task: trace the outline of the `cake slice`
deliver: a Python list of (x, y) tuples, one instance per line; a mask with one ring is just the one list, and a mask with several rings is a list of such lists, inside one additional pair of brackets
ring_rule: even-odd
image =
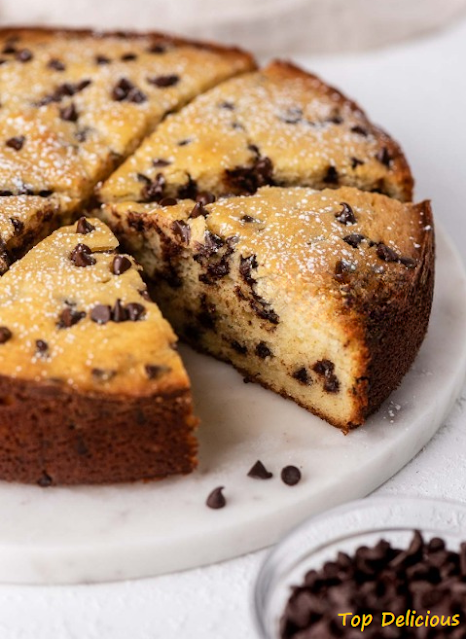
[(405, 204), (382, 195), (366, 193), (350, 187), (317, 191), (306, 188), (262, 187), (255, 195), (226, 198), (207, 205), (187, 199), (171, 206), (127, 202), (104, 204), (100, 214), (144, 268), (147, 277), (155, 283), (154, 293), (159, 306), (178, 334), (194, 346), (234, 365), (251, 380), (256, 381), (305, 407), (346, 432), (357, 426), (385, 400), (410, 367), (426, 333), (432, 300), (434, 262), (432, 217), (429, 204)]
[(63, 224), (69, 224), (78, 205), (78, 201), (69, 198), (52, 195), (46, 197), (21, 195), (0, 197), (0, 276), (9, 268), (10, 264), (23, 255), (33, 246), (59, 226)]
[(176, 350), (176, 337), (156, 306), (149, 298), (133, 258), (117, 253), (118, 241), (100, 220), (82, 218), (74, 225), (59, 229), (14, 264), (0, 280), (0, 479), (47, 485), (55, 484), (78, 484), (119, 482), (158, 478), (173, 474), (190, 472), (196, 464), (196, 443), (192, 433), (197, 421), (193, 416), (189, 381)]
[(252, 57), (236, 49), (183, 40), (157, 34), (113, 33), (97, 33), (86, 31), (6, 28), (0, 31), (0, 92), (2, 96), (0, 150), (0, 192), (14, 195), (26, 193), (37, 195), (51, 190), (82, 198), (89, 195), (97, 181), (105, 178), (118, 163), (127, 156), (167, 113), (175, 110), (198, 94), (229, 77), (254, 68)]
[(359, 107), (336, 90), (315, 77), (288, 63), (277, 61), (259, 71), (226, 81), (193, 101), (179, 112), (168, 117), (128, 160), (109, 178), (100, 191), (101, 201), (159, 201), (165, 197), (179, 198), (200, 196), (204, 201), (210, 195), (252, 194), (262, 185), (307, 186), (319, 189), (347, 185), (370, 191), (380, 192), (404, 201), (412, 200), (413, 180), (406, 160), (399, 146), (387, 135), (371, 123)]

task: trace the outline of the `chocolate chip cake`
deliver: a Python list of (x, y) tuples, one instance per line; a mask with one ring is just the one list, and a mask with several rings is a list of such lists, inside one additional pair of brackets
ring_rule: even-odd
[(230, 194), (251, 194), (263, 185), (306, 186), (321, 189), (346, 185), (383, 193), (404, 201), (412, 200), (413, 180), (406, 160), (398, 145), (370, 122), (362, 110), (353, 102), (317, 78), (288, 63), (276, 61), (262, 70), (231, 79), (195, 99), (179, 112), (168, 117), (128, 160), (110, 178), (99, 191), (102, 201), (122, 201), (157, 202), (166, 197), (193, 197), (200, 192), (208, 192), (218, 196)]
[[(251, 379), (289, 398), (347, 432), (376, 409), (407, 372), (425, 335), (432, 301), (434, 245), (430, 204), (411, 205), (413, 180), (400, 146), (373, 124), (356, 104), (314, 76), (286, 62), (274, 62), (258, 72), (252, 56), (239, 50), (157, 34), (114, 33), (26, 28), (0, 30), (0, 479), (48, 485), (132, 481), (189, 472), (196, 466), (195, 426), (189, 380), (177, 354), (175, 333), (149, 296), (135, 259), (141, 264), (157, 304), (180, 336), (198, 349), (230, 362)], [(100, 219), (90, 218), (77, 217), (92, 209)]]
[(156, 306), (150, 300), (133, 257), (115, 253), (119, 242), (100, 220), (81, 218), (76, 224), (57, 230), (13, 265), (0, 281), (0, 475), (2, 479), (34, 483), (42, 485), (116, 482), (159, 478), (174, 473), (189, 473), (196, 465), (196, 442), (192, 432), (197, 422), (192, 413), (190, 384), (176, 349), (176, 337)]
[(0, 144), (0, 193), (14, 195), (25, 193), (37, 195), (52, 191), (82, 198), (90, 194), (97, 181), (105, 178), (116, 165), (127, 156), (167, 113), (175, 110), (198, 94), (231, 76), (254, 68), (253, 57), (236, 49), (187, 41), (156, 34), (112, 33), (102, 34), (86, 31), (68, 31), (33, 29), (5, 29), (0, 32), (0, 91), (2, 98), (0, 114), (1, 135)]
[(156, 285), (153, 292), (160, 308), (180, 336), (194, 346), (232, 363), (249, 378), (289, 398), (347, 432), (374, 411), (397, 385), (410, 366), (425, 335), (431, 307), (433, 282), (433, 235), (430, 204), (405, 204), (387, 197), (347, 187), (318, 191), (307, 188), (261, 187), (255, 195), (224, 198), (210, 204), (186, 200), (167, 206), (139, 203), (107, 203), (100, 213)]

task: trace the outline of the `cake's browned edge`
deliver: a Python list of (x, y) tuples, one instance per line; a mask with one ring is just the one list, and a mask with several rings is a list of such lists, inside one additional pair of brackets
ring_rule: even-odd
[(435, 267), (435, 238), (432, 211), (430, 202), (426, 201), (414, 207), (423, 215), (423, 226), (431, 227), (423, 232), (420, 254), (416, 268), (408, 271), (408, 282), (400, 283), (399, 288), (391, 286), (377, 299), (368, 296), (355, 309), (359, 317), (364, 320), (365, 342), (368, 349), (363, 365), (368, 374), (362, 380), (361, 390), (365, 387), (366, 401), (361, 400), (360, 409), (360, 420), (349, 427), (356, 426), (377, 410), (399, 384), (412, 365), (427, 333), (433, 298)]
[(387, 150), (391, 159), (391, 164), (399, 189), (399, 193), (386, 193), (390, 196), (408, 202), (413, 201), (414, 179), (409, 164), (400, 146), (395, 140), (379, 127), (372, 124), (364, 110), (353, 100), (349, 98), (338, 89), (328, 84), (316, 75), (304, 70), (290, 61), (277, 59), (273, 61), (262, 70), (264, 74), (278, 72), (287, 77), (297, 77), (312, 83), (314, 87), (323, 94), (331, 95), (336, 104), (341, 106), (346, 104), (354, 111), (358, 112), (365, 118), (366, 126), (371, 133)]
[(98, 30), (90, 28), (75, 28), (55, 26), (53, 27), (40, 27), (29, 25), (17, 25), (11, 26), (0, 27), (0, 37), (7, 37), (42, 35), (71, 34), (82, 37), (86, 37), (90, 36), (96, 38), (116, 37), (123, 39), (152, 38), (162, 44), (171, 44), (175, 46), (182, 46), (184, 45), (207, 50), (225, 55), (229, 54), (236, 57), (242, 57), (249, 61), (252, 69), (256, 68), (256, 62), (252, 54), (243, 50), (239, 47), (223, 45), (209, 41), (202, 41), (183, 37), (172, 34), (153, 31), (119, 30)]
[(191, 472), (197, 465), (197, 444), (193, 431), (199, 422), (193, 415), (190, 389), (184, 385), (142, 397), (78, 392), (57, 383), (37, 382), (4, 376), (0, 376), (0, 476), (2, 480), (44, 485), (100, 484), (158, 479), (174, 474)]

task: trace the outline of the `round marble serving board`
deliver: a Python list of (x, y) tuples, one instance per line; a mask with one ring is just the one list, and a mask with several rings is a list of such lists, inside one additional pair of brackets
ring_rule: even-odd
[[(200, 430), (200, 468), (191, 475), (148, 484), (117, 485), (108, 487), (42, 488), (0, 482), (0, 581), (10, 583), (84, 583), (150, 576), (224, 560), (272, 544), (293, 526), (316, 512), (368, 494), (404, 466), (425, 445), (441, 425), (461, 387), (466, 369), (466, 277), (460, 260), (445, 235), (438, 230), (437, 278), (434, 306), (429, 333), (412, 370), (376, 415), (363, 427), (344, 438), (342, 433), (290, 402), (253, 384), (244, 384), (241, 376), (230, 367), (183, 347), (181, 351), (192, 379), (197, 411), (203, 421)], [(291, 488), (280, 481), (280, 470), (289, 463), (301, 467), (303, 477), (301, 483)], [(221, 484), (228, 503), (223, 510), (210, 510), (204, 503), (210, 491)], [(258, 458), (275, 474), (267, 482), (248, 478), (247, 471)]]

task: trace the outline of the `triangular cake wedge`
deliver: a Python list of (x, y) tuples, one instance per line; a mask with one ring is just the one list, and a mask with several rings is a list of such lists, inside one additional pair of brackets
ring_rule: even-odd
[(185, 200), (171, 207), (128, 202), (104, 205), (100, 213), (142, 265), (148, 277), (155, 282), (154, 293), (163, 312), (178, 334), (194, 346), (234, 365), (250, 379), (292, 399), (346, 432), (362, 423), (385, 400), (411, 366), (426, 333), (432, 300), (434, 261), (432, 216), (429, 204), (405, 204), (378, 194), (370, 194), (348, 187), (320, 192), (305, 188), (262, 187), (255, 195), (228, 198), (206, 205)]
[(61, 228), (39, 244), (13, 266), (0, 280), (0, 479), (33, 483), (40, 485), (102, 483), (155, 479), (175, 473), (189, 473), (196, 465), (196, 443), (192, 432), (198, 421), (193, 417), (189, 380), (176, 350), (176, 337), (156, 306), (149, 298), (133, 258), (117, 254), (118, 242), (108, 228), (98, 220), (81, 218), (75, 225)]
[(61, 225), (70, 223), (78, 206), (79, 201), (53, 195), (46, 197), (24, 195), (0, 197), (0, 276), (9, 268), (10, 264), (23, 255), (33, 246)]
[(370, 191), (377, 191), (404, 201), (412, 200), (413, 180), (406, 160), (397, 143), (370, 122), (363, 111), (352, 101), (316, 77), (288, 63), (278, 61), (257, 72), (229, 80), (196, 99), (179, 112), (168, 117), (128, 160), (109, 179), (100, 190), (101, 201), (159, 201), (164, 197), (193, 197), (206, 192), (215, 196), (253, 193), (262, 185), (307, 186), (318, 189), (347, 185)]
[(175, 110), (198, 94), (227, 78), (254, 68), (253, 57), (236, 49), (178, 39), (158, 34), (114, 33), (94, 33), (86, 30), (7, 29), (0, 30), (0, 91), (2, 96), (0, 154), (0, 192), (15, 195), (27, 193), (37, 195), (50, 191), (63, 192), (74, 197), (89, 195), (97, 181), (105, 178), (118, 163), (134, 150), (141, 140), (167, 113)]

